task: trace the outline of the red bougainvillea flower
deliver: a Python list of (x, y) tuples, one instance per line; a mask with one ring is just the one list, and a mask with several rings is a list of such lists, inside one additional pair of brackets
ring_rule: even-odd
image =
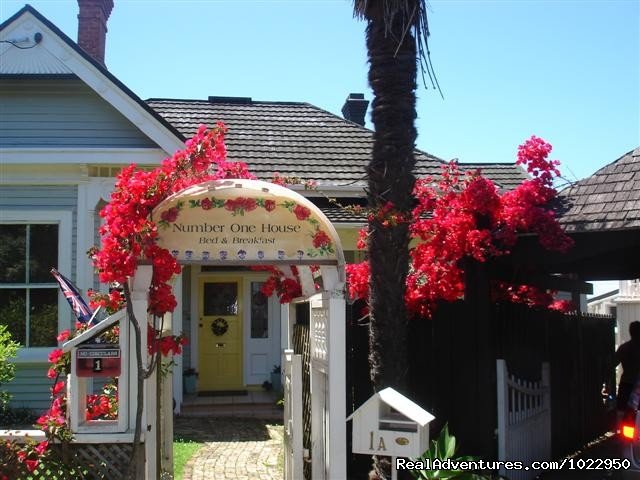
[(49, 363), (55, 364), (59, 362), (63, 356), (64, 355), (62, 350), (60, 349), (55, 349), (49, 354), (48, 359)]
[(369, 291), (369, 279), (370, 273), (368, 260), (357, 264), (346, 264), (346, 271), (349, 296), (353, 299), (368, 299)]
[(44, 455), (47, 449), (49, 444), (49, 440), (45, 440), (39, 443), (38, 443), (36, 447), (34, 447), (34, 451), (40, 456)]
[(39, 461), (37, 460), (33, 460), (29, 459), (25, 461), (25, 463), (26, 467), (29, 472), (34, 472), (37, 468)]
[(63, 330), (57, 337), (57, 341), (59, 342), (63, 342), (67, 340), (69, 338), (70, 332), (68, 329), (67, 330)]
[[(209, 131), (203, 124), (199, 127), (195, 136), (185, 144), (185, 149), (162, 162), (161, 166), (152, 171), (139, 171), (134, 164), (126, 168), (118, 175), (116, 185), (107, 206), (99, 213), (105, 220), (100, 230), (102, 248), (92, 251), (92, 258), (102, 283), (116, 282), (121, 284), (134, 274), (139, 259), (150, 260), (154, 266), (154, 279), (150, 291), (156, 309), (151, 313), (162, 314), (175, 308), (175, 299), (171, 298), (171, 289), (161, 287), (181, 270), (176, 261), (166, 261), (162, 249), (150, 249), (157, 239), (157, 228), (150, 215), (154, 208), (168, 196), (189, 186), (209, 180), (234, 177), (239, 178), (252, 178), (243, 163), (225, 162), (226, 150), (224, 143), (225, 125), (219, 124)], [(178, 218), (179, 208), (173, 207), (162, 214), (161, 221), (173, 222)], [(166, 294), (169, 298), (159, 298)], [(216, 170), (215, 174), (209, 173)]]
[[(563, 232), (548, 205), (557, 193), (552, 184), (554, 176), (559, 174), (556, 160), (546, 160), (552, 147), (543, 140), (534, 136), (518, 147), (518, 163), (523, 164), (532, 177), (514, 189), (503, 193), (478, 171), (462, 175), (454, 162), (445, 166), (437, 182), (430, 178), (419, 179), (413, 192), (417, 202), (411, 221), (410, 230), (414, 245), (410, 253), (411, 261), (405, 297), (409, 312), (428, 317), (432, 315), (438, 301), (454, 301), (464, 295), (464, 258), (483, 262), (493, 257), (508, 254), (521, 233), (536, 233), (539, 242), (545, 249), (563, 252), (572, 247), (573, 241)], [(495, 299), (557, 309), (569, 308), (565, 303), (555, 301), (552, 293), (526, 286), (517, 286), (496, 282), (493, 286)], [(368, 263), (357, 266), (347, 266), (349, 294), (354, 298), (368, 299), (369, 280)], [(378, 220), (384, 227), (400, 220), (395, 214), (391, 205), (385, 205), (378, 211), (369, 214), (369, 220)], [(358, 248), (366, 248), (367, 231), (360, 231)]]
[(54, 396), (62, 392), (65, 386), (65, 382), (63, 381), (58, 381), (51, 389), (51, 391)]

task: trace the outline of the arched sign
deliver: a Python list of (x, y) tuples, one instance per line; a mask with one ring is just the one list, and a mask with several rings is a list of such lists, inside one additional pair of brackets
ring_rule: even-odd
[(322, 212), (303, 196), (285, 187), (257, 180), (232, 179), (210, 181), (192, 186), (173, 195), (162, 202), (155, 208), (152, 217), (158, 228), (158, 245), (170, 251), (181, 263), (226, 264), (270, 264), (279, 263), (344, 265), (344, 260), (339, 238), (333, 226)]

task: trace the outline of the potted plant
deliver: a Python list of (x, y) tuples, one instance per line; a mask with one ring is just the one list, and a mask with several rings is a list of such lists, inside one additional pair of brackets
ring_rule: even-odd
[(197, 379), (198, 373), (194, 368), (190, 368), (183, 371), (183, 387), (184, 393), (189, 394), (196, 394)]
[(273, 386), (273, 390), (279, 393), (282, 389), (281, 376), (281, 369), (280, 365), (274, 365), (274, 366), (271, 373), (271, 383)]

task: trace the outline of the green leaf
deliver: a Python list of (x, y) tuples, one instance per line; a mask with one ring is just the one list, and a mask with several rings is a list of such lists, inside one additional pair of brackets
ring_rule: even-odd
[[(428, 460), (432, 461), (436, 459), (443, 460), (451, 459), (453, 461), (467, 461), (478, 460), (480, 457), (468, 456), (462, 456), (455, 459), (456, 443), (455, 437), (449, 433), (448, 426), (445, 424), (438, 437), (430, 442), (429, 449), (424, 452), (418, 460)], [(414, 478), (428, 480), (490, 480), (489, 477), (476, 474), (472, 472), (459, 470), (422, 470), (410, 472)]]

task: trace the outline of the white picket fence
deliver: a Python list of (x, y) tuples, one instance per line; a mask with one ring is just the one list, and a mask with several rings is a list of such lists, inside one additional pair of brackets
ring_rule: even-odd
[(299, 479), (304, 478), (303, 467), (303, 450), (302, 407), (303, 403), (302, 396), (302, 356), (294, 354), (294, 350), (285, 350), (283, 356), (284, 388), (285, 406), (284, 447), (285, 479)]
[[(498, 453), (500, 461), (519, 461), (527, 465), (534, 461), (550, 460), (551, 450), (550, 376), (548, 363), (543, 363), (541, 371), (541, 381), (529, 381), (516, 378), (513, 374), (509, 374), (505, 360), (497, 359), (498, 440)], [(540, 472), (536, 470), (518, 471), (501, 468), (499, 473), (510, 480), (531, 480)]]

